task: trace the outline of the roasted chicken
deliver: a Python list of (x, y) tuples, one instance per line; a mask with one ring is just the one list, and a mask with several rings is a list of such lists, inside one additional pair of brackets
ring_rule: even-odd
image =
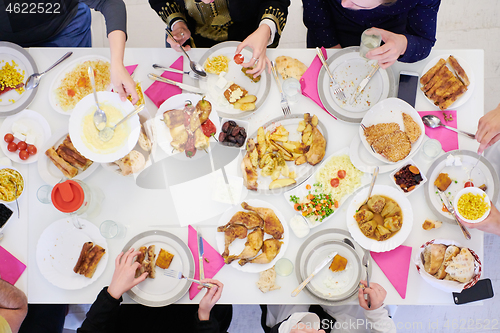
[(252, 258), (256, 256), (260, 250), (263, 244), (263, 240), (264, 234), (263, 230), (260, 228), (256, 228), (255, 230), (248, 234), (247, 241), (243, 250), (239, 255), (234, 255), (228, 256), (225, 260), (226, 264), (230, 264), (232, 261), (240, 259), (247, 259)]
[(258, 214), (264, 221), (264, 232), (272, 236), (276, 239), (281, 239), (284, 231), (282, 224), (272, 209), (268, 208), (258, 207), (253, 207), (244, 202), (243, 201), (241, 205), (244, 209), (252, 211)]
[(252, 212), (248, 212), (240, 211), (233, 215), (233, 216), (229, 222), (226, 225), (218, 227), (217, 230), (219, 232), (224, 232), (228, 227), (235, 225), (241, 225), (245, 227), (249, 230), (251, 230), (257, 227), (263, 228), (264, 222), (260, 216)]
[(243, 239), (247, 237), (247, 229), (245, 226), (236, 224), (237, 225), (231, 225), (224, 231), (225, 249), (222, 255), (225, 259), (229, 254), (229, 247), (232, 242), (236, 239), (239, 238), (239, 239)]
[(247, 189), (253, 190), (257, 190), (258, 184), (257, 180), (258, 178), (258, 174), (256, 169), (257, 168), (252, 165), (250, 157), (249, 152), (247, 152), (242, 161), (241, 166), (242, 173), (244, 181), (244, 185), (248, 188)]
[(262, 253), (256, 257), (252, 259), (243, 259), (238, 262), (241, 267), (247, 263), (265, 264), (269, 263), (276, 257), (280, 250), (280, 246), (284, 243), (274, 238), (265, 240), (262, 246)]
[(312, 130), (312, 137), (313, 137), (311, 146), (309, 150), (305, 155), (308, 163), (312, 165), (315, 165), (320, 162), (323, 158), (325, 154), (326, 146), (326, 141), (321, 132), (320, 132), (315, 125)]

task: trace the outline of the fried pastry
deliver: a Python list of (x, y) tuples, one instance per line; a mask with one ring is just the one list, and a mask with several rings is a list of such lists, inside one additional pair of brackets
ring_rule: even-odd
[(391, 137), (391, 144), (390, 144), (382, 150), (381, 154), (388, 159), (393, 162), (397, 162), (407, 157), (411, 151), (411, 144), (406, 133), (399, 131), (394, 133)]
[(91, 242), (87, 242), (83, 244), (81, 252), (78, 260), (73, 270), (77, 274), (83, 275), (88, 278), (92, 278), (94, 274), (98, 264), (105, 253), (105, 249), (98, 245), (95, 245)]
[(447, 60), (448, 62), (455, 72), (455, 73), (460, 80), (465, 86), (469, 86), (470, 82), (468, 77), (464, 70), (456, 59), (451, 54)]
[(157, 260), (156, 261), (156, 266), (157, 266), (163, 269), (168, 269), (174, 257), (174, 255), (163, 249), (160, 249)]
[(448, 175), (447, 173), (440, 173), (434, 182), (434, 184), (439, 190), (444, 191), (448, 188), (451, 183), (451, 179)]
[(436, 65), (435, 65), (426, 73), (420, 78), (420, 83), (424, 86), (426, 86), (432, 78), (446, 63), (446, 61), (445, 60), (441, 58)]
[(392, 122), (394, 123), (381, 123), (370, 126), (365, 129), (364, 132), (367, 141), (371, 146), (375, 140), (382, 136), (393, 132), (400, 129), (399, 124)]
[(403, 118), (403, 121), (405, 129), (404, 131), (407, 135), (410, 140), (411, 144), (417, 141), (420, 136), (422, 132), (420, 126), (415, 122), (411, 116), (403, 112), (402, 114)]

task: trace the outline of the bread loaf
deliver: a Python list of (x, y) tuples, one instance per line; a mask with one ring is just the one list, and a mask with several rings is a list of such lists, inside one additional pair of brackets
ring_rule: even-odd
[(280, 56), (275, 59), (277, 71), (279, 72), (284, 80), (288, 78), (292, 77), (300, 81), (301, 76), (304, 74), (308, 67), (304, 64), (298, 60), (294, 58), (286, 56)]
[(462, 248), (459, 254), (455, 256), (447, 266), (445, 270), (453, 279), (459, 282), (464, 283), (469, 282), (473, 278), (475, 266), (474, 265), (475, 259), (467, 248)]
[(445, 254), (446, 250), (446, 245), (440, 244), (431, 244), (426, 246), (423, 253), (424, 255), (424, 267), (425, 271), (431, 275), (436, 274), (440, 267), (444, 259)]
[(439, 279), (443, 279), (445, 278), (447, 274), (445, 270), (448, 264), (455, 256), (459, 254), (460, 250), (457, 246), (451, 245), (452, 246), (448, 246), (445, 252), (444, 259), (438, 271), (434, 276)]

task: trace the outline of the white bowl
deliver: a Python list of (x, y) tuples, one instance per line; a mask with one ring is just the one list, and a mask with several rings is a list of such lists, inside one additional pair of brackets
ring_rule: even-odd
[[(488, 216), (491, 210), (491, 205), (490, 200), (488, 196), (485, 192), (480, 189), (476, 187), (467, 187), (458, 192), (454, 200), (453, 205), (456, 213), (460, 219), (468, 223), (478, 223), (484, 221)], [(488, 208), (486, 212), (479, 218), (475, 220), (465, 219), (467, 218), (463, 217), (458, 208), (458, 201), (460, 197), (466, 193), (470, 193), (475, 194), (484, 195), (484, 200), (488, 206)]]
[[(401, 167), (393, 171), (390, 175), (391, 179), (397, 188), (406, 196), (408, 196), (413, 193), (424, 184), (428, 180), (422, 171), (415, 163), (412, 159), (408, 159)], [(415, 187), (412, 191), (406, 192), (397, 184), (395, 178), (395, 174), (407, 165), (412, 165), (418, 168), (420, 172), (421, 178), (422, 176), (422, 181), (417, 185)]]
[[(26, 182), (25, 178), (21, 172), (17, 169), (15, 167), (9, 166), (0, 166), (0, 170), (7, 169), (11, 169), (17, 171), (21, 176), (23, 180), (24, 185), (23, 186), (23, 191), (20, 193), (18, 193), (18, 199), (17, 197), (18, 201), (24, 192), (25, 192), (26, 188)], [(3, 200), (0, 199), (0, 203), (9, 204), (15, 202), (15, 199), (11, 201), (7, 201)]]
[(217, 135), (217, 140), (219, 139), (218, 136), (221, 131), (222, 133), (222, 126), (228, 121), (234, 121), (237, 125), (238, 126), (243, 127), (245, 130), (247, 135), (243, 144), (241, 147), (233, 146), (226, 145), (225, 143), (218, 141), (221, 146), (239, 149), (246, 149), (246, 145), (248, 140), (249, 132), (248, 134), (249, 126), (249, 122), (241, 120), (226, 118), (222, 118), (220, 123), (219, 132), (215, 135)]

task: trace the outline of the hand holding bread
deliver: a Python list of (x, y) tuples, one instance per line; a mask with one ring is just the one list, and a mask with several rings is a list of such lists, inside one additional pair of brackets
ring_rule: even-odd
[(137, 268), (140, 267), (140, 263), (134, 261), (134, 257), (140, 255), (140, 251), (136, 251), (132, 248), (125, 253), (121, 252), (115, 260), (115, 270), (113, 274), (112, 280), (108, 288), (108, 292), (113, 298), (118, 299), (127, 291), (146, 279), (148, 273), (145, 272), (136, 278), (135, 275)]
[[(372, 282), (368, 288), (366, 281), (362, 280), (360, 281), (364, 288), (359, 288), (358, 295), (359, 304), (363, 309), (368, 310), (373, 310), (382, 307), (387, 294), (386, 290), (380, 285)], [(370, 301), (370, 307), (368, 307), (368, 303), (364, 296), (365, 294), (369, 295)]]

